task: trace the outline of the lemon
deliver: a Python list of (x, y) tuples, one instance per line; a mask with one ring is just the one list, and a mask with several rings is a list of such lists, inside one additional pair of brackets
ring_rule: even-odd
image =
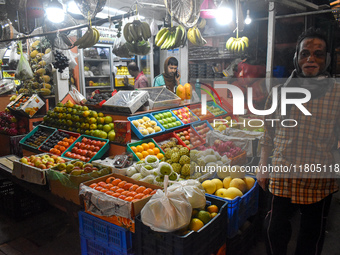
[(197, 231), (203, 227), (204, 226), (203, 222), (200, 219), (194, 218), (192, 219), (191, 220), (191, 221), (188, 228), (190, 229), (188, 230)]
[(203, 210), (199, 211), (199, 212), (197, 216), (197, 218), (203, 222), (205, 224), (206, 224), (211, 220), (211, 216), (209, 212)]
[(202, 185), (205, 190), (205, 192), (209, 194), (213, 194), (216, 190), (216, 185), (213, 181), (209, 180), (207, 180), (203, 182)]

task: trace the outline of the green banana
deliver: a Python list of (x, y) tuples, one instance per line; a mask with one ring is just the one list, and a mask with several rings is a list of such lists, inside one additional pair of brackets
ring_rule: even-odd
[(135, 29), (134, 23), (133, 25), (132, 22), (129, 26), (129, 32), (134, 42), (137, 42), (138, 40), (138, 35)]
[(147, 40), (151, 37), (151, 32), (149, 24), (145, 22), (142, 22), (141, 27), (142, 25), (142, 29), (143, 37), (146, 41)]
[(84, 43), (86, 41), (92, 36), (92, 29), (89, 25), (88, 29), (82, 37), (77, 40), (74, 44), (74, 46), (77, 46)]
[(174, 48), (176, 48), (180, 46), (181, 45), (181, 41), (183, 33), (180, 27), (178, 26), (176, 29), (175, 39)]
[(132, 41), (132, 39), (129, 32), (129, 25), (132, 23), (126, 23), (123, 29), (123, 34), (126, 41), (131, 43)]

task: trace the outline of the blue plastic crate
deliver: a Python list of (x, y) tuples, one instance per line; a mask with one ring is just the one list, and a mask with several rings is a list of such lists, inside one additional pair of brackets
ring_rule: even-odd
[(123, 228), (98, 218), (83, 211), (79, 211), (79, 230), (80, 234), (85, 240), (81, 241), (82, 254), (100, 254), (102, 253), (94, 253), (97, 249), (102, 250), (107, 250), (111, 252), (102, 254), (114, 254), (126, 255), (131, 253), (132, 249), (132, 237), (133, 233)]
[(210, 111), (215, 117), (221, 116), (223, 115), (227, 115), (225, 114), (229, 113), (220, 106), (214, 102), (212, 101), (211, 101), (206, 104), (209, 106), (213, 106), (218, 108), (222, 110), (224, 112), (222, 113), (223, 114), (215, 115)]
[(136, 224), (136, 254), (141, 255), (156, 255), (165, 254), (188, 255), (207, 255), (216, 252), (226, 241), (227, 235), (226, 231), (227, 225), (227, 202), (221, 198), (215, 197), (206, 197), (207, 201), (207, 205), (214, 204), (219, 208), (218, 214), (209, 222), (196, 232), (192, 231), (183, 236), (179, 235), (175, 232), (163, 233), (165, 232), (157, 232), (152, 230), (147, 226), (142, 223), (140, 214), (135, 219)]
[[(160, 111), (152, 113), (153, 117), (155, 118), (158, 125), (162, 127), (167, 131), (174, 130), (180, 128), (184, 126), (184, 123), (170, 110), (163, 110), (165, 111)], [(177, 121), (178, 121), (182, 124), (181, 125), (171, 128), (166, 129), (155, 117), (155, 115), (162, 113), (166, 113), (164, 112), (170, 112), (172, 115), (172, 117), (175, 117)]]
[(196, 123), (192, 124), (191, 125), (198, 134), (197, 128), (196, 130), (196, 127), (201, 125), (205, 123), (207, 124), (207, 126), (210, 130), (214, 130), (213, 128), (207, 120), (203, 120), (205, 121), (194, 122)]
[[(42, 125), (38, 125), (29, 133), (22, 139), (20, 140), (19, 145), (20, 143), (23, 147), (24, 148), (30, 150), (34, 150), (38, 152), (38, 148), (50, 138), (54, 133), (57, 129), (55, 128), (50, 127)], [(34, 147), (27, 144), (25, 144), (26, 140), (28, 139), (35, 134), (38, 130), (42, 130), (48, 134), (48, 136), (38, 147)]]
[(234, 237), (237, 233), (239, 229), (245, 222), (249, 217), (255, 215), (258, 209), (259, 185), (256, 179), (254, 186), (245, 194), (241, 197), (237, 197), (233, 200), (222, 198), (214, 195), (206, 194), (206, 196), (210, 197), (219, 198), (224, 200), (228, 202), (228, 218), (227, 237), (230, 238)]
[[(136, 135), (139, 139), (143, 139), (152, 137), (156, 135), (160, 134), (166, 130), (158, 123), (158, 122), (154, 117), (152, 114), (142, 114), (144, 115), (139, 115), (127, 118), (131, 123), (131, 128), (132, 130)], [(132, 121), (137, 120), (143, 118), (143, 117), (147, 117), (156, 122), (161, 129), (161, 131), (153, 133), (154, 134), (145, 135), (145, 136), (141, 134), (141, 133), (138, 129), (138, 128), (133, 125)]]
[(72, 160), (74, 160), (74, 159), (66, 157), (65, 154), (68, 152), (70, 152), (77, 142), (82, 142), (80, 141), (84, 138), (87, 138), (93, 140), (102, 141), (106, 142), (104, 146), (96, 153), (94, 157), (93, 157), (87, 162), (89, 163), (93, 161), (93, 160), (100, 159), (109, 149), (109, 140), (96, 137), (89, 136), (85, 135), (82, 135), (78, 137), (74, 143), (69, 146), (67, 150), (65, 150), (61, 157)]
[[(183, 126), (185, 126), (189, 125), (198, 121), (200, 121), (200, 118), (196, 115), (189, 109), (189, 111), (192, 115), (193, 116), (194, 116), (198, 119), (195, 121), (193, 121), (187, 124), (182, 123), (185, 125)], [(176, 110), (178, 110), (183, 108), (185, 107), (180, 107), (178, 108), (170, 109), (171, 113), (172, 112)]]

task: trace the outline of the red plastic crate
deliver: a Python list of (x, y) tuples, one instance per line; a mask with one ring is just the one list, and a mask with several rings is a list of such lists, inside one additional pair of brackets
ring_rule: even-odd
[[(195, 128), (188, 127), (184, 128), (183, 128), (173, 132), (173, 135), (181, 142), (183, 143), (180, 144), (186, 147), (190, 150), (190, 149), (194, 149), (204, 144), (205, 144), (205, 140), (193, 129)], [(177, 133), (188, 130), (190, 129), (190, 133), (198, 137), (198, 138), (201, 142), (201, 143), (197, 145), (190, 148), (184, 143), (177, 134)]]

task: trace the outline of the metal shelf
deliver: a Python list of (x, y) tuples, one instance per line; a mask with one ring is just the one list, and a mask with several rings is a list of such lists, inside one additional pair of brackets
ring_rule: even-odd
[(85, 79), (90, 78), (108, 78), (111, 76), (107, 75), (98, 75), (96, 76), (85, 76)]
[(96, 59), (88, 58), (84, 58), (84, 61), (88, 61), (99, 62), (107, 62), (110, 60), (108, 59)]
[(111, 86), (109, 85), (105, 86), (85, 86), (85, 88), (95, 88), (93, 89), (100, 88), (111, 88)]

